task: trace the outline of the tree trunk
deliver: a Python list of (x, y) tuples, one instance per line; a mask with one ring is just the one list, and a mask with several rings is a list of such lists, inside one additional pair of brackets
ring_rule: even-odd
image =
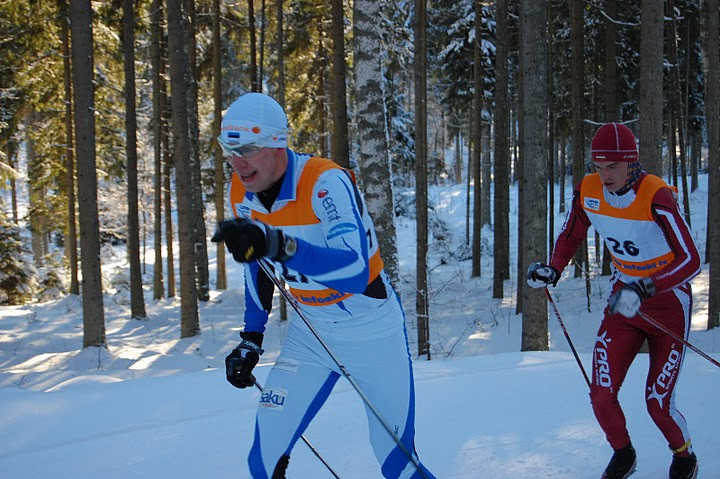
[(555, 32), (553, 31), (551, 18), (552, 12), (552, 0), (546, 2), (546, 19), (548, 23), (547, 34), (547, 50), (546, 85), (548, 104), (548, 146), (547, 151), (548, 201), (548, 230), (547, 239), (548, 243), (547, 258), (551, 258), (554, 245), (555, 213), (555, 168), (557, 152), (555, 145), (555, 126), (553, 94), (553, 53)]
[(46, 226), (45, 213), (46, 190), (42, 180), (45, 161), (36, 154), (35, 140), (31, 134), (37, 130), (37, 125), (39, 113), (31, 109), (25, 116), (25, 144), (29, 197), (29, 211), (28, 211), (33, 259), (35, 266), (40, 267), (44, 266), (47, 249), (45, 245)]
[(708, 153), (708, 169), (709, 173), (708, 184), (707, 244), (706, 249), (710, 265), (709, 280), (708, 330), (720, 326), (720, 250), (717, 246), (720, 242), (720, 82), (718, 72), (720, 68), (720, 53), (719, 9), (718, 0), (706, 0), (708, 12), (706, 43), (707, 69), (705, 99), (707, 123), (707, 132), (709, 148)]
[(90, 0), (75, 0), (70, 3), (72, 51), (75, 130), (76, 134), (79, 220), (82, 226), (80, 230), (83, 319), (83, 347), (98, 347), (106, 345), (100, 254), (99, 221), (98, 216), (95, 137), (95, 119), (93, 65), (92, 10)]
[[(605, 107), (604, 118), (605, 122), (613, 122), (621, 120), (618, 110), (617, 87), (617, 67), (616, 50), (617, 25), (612, 21), (606, 19), (605, 24), (605, 39), (604, 43), (605, 49), (604, 76), (604, 99)], [(603, 254), (601, 274), (605, 276), (611, 274), (611, 256), (606, 244), (605, 245), (603, 240)], [(616, 4), (616, 0), (605, 0), (605, 12), (610, 18), (615, 19), (617, 14)]]
[[(680, 153), (680, 172), (683, 197), (683, 207), (685, 220), (690, 227), (691, 221), (689, 205), (689, 194), (687, 174), (686, 140), (685, 133), (684, 108), (682, 104), (682, 99), (680, 81), (680, 68), (678, 56), (677, 37), (674, 0), (667, 0), (668, 13), (670, 16), (668, 41), (669, 39), (669, 50), (671, 94), (670, 99), (673, 105), (674, 121), (677, 131), (678, 144)], [(675, 137), (675, 128), (671, 136)]]
[(138, 205), (138, 176), (137, 141), (136, 137), (137, 125), (135, 99), (136, 95), (135, 82), (135, 66), (134, 39), (135, 17), (133, 9), (133, 0), (123, 0), (122, 40), (124, 61), (125, 87), (124, 91), (125, 99), (125, 121), (127, 173), (128, 222), (127, 227), (127, 249), (130, 271), (131, 318), (142, 319), (147, 317), (145, 307), (142, 273), (141, 269), (139, 237), (140, 233)]
[(165, 212), (165, 229), (167, 276), (167, 297), (175, 297), (176, 291), (174, 261), (174, 232), (173, 219), (171, 213), (173, 211), (172, 204), (171, 176), (174, 163), (173, 153), (170, 147), (170, 135), (168, 122), (171, 115), (169, 114), (170, 104), (169, 98), (166, 92), (166, 82), (163, 81), (162, 85), (163, 91), (162, 95), (165, 108), (162, 122), (163, 156), (163, 200)]
[(427, 168), (427, 110), (426, 15), (427, 9), (426, 0), (414, 0), (415, 12), (413, 19), (414, 47), (413, 68), (414, 72), (415, 132), (415, 168), (416, 190), (416, 229), (417, 245), (416, 268), (416, 308), (418, 335), (418, 355), (430, 358), (429, 325), (428, 287), (427, 274), (428, 227)]
[(259, 50), (258, 73), (258, 91), (262, 93), (263, 91), (264, 65), (265, 40), (266, 22), (266, 7), (265, 9), (266, 4), (265, 0), (261, 0), (260, 21), (260, 27)]
[(163, 297), (164, 287), (163, 283), (162, 242), (162, 126), (165, 108), (162, 81), (164, 58), (162, 52), (163, 23), (162, 0), (153, 0), (151, 6), (151, 47), (153, 116), (152, 120), (153, 136), (154, 168), (153, 188), (154, 192), (154, 249), (155, 253), (153, 279), (153, 299), (158, 300)]
[(197, 301), (197, 295), (195, 271), (195, 254), (193, 228), (192, 180), (187, 107), (188, 87), (190, 80), (190, 67), (187, 52), (187, 12), (183, 11), (182, 4), (183, 0), (168, 0), (167, 6), (169, 63), (170, 67), (173, 143), (176, 177), (176, 190), (178, 217), (178, 236), (180, 260), (181, 294), (181, 338), (198, 335), (200, 330)]
[(689, 153), (690, 173), (690, 192), (695, 191), (698, 187), (698, 165), (701, 148), (699, 142), (702, 132), (699, 120), (700, 114), (698, 102), (690, 99), (700, 97), (698, 82), (694, 80), (702, 77), (701, 63), (698, 58), (697, 48), (695, 47), (697, 35), (700, 30), (698, 9), (686, 15), (685, 24), (685, 39), (687, 60), (686, 77), (686, 135)]
[(560, 193), (559, 204), (559, 213), (565, 213), (565, 208), (566, 204), (565, 199), (566, 169), (567, 163), (567, 143), (565, 135), (561, 135), (559, 142), (560, 151), (559, 168), (559, 189)]
[(504, 294), (504, 280), (509, 274), (509, 168), (510, 162), (508, 141), (510, 134), (508, 115), (509, 100), (508, 95), (508, 72), (509, 36), (507, 18), (507, 5), (506, 0), (497, 0), (496, 5), (497, 32), (495, 66), (495, 103), (493, 116), (494, 120), (494, 183), (493, 228), (494, 232), (493, 251), (493, 298), (502, 298)]
[(646, 171), (661, 177), (663, 173), (662, 157), (663, 93), (663, 47), (664, 43), (663, 28), (663, 0), (641, 0), (641, 34), (640, 69), (640, 93), (639, 110), (640, 114), (639, 137), (639, 159)]
[(386, 271), (395, 284), (398, 279), (398, 267), (392, 178), (388, 142), (388, 128), (385, 122), (384, 92), (383, 79), (381, 23), (376, 22), (382, 16), (381, 3), (371, 0), (356, 0), (353, 7), (355, 52), (356, 114), (357, 128), (363, 133), (359, 137), (359, 162), (362, 172), (364, 195), (369, 212), (373, 218)]
[(66, 252), (70, 269), (70, 283), (69, 290), (70, 294), (79, 295), (77, 242), (75, 180), (74, 147), (74, 139), (72, 109), (72, 69), (70, 61), (68, 4), (66, 0), (59, 0), (63, 61), (64, 99), (65, 103), (66, 167), (66, 180), (67, 210), (68, 214), (66, 238)]
[[(571, 17), (572, 69), (573, 82), (572, 87), (572, 124), (571, 128), (572, 136), (572, 176), (573, 186), (578, 185), (584, 175), (584, 146), (583, 124), (585, 108), (583, 99), (584, 89), (584, 32), (583, 3), (576, 0), (569, 0)], [(573, 259), (576, 264), (574, 274), (575, 278), (581, 276), (582, 272), (580, 267), (583, 263), (583, 259), (586, 255), (587, 244), (585, 240)]]
[(248, 0), (248, 24), (250, 39), (250, 76), (251, 92), (259, 92), (258, 81), (258, 77), (256, 45), (257, 46), (255, 25), (254, 4), (254, 0)]
[(473, 224), (472, 247), (471, 277), (481, 277), (481, 251), (482, 239), (481, 194), (482, 190), (481, 181), (482, 145), (482, 124), (483, 94), (484, 90), (481, 59), (481, 35), (482, 15), (480, 2), (473, 2), (475, 11), (475, 33), (473, 71), (474, 94), (473, 99), (473, 118), (472, 122), (473, 134), (473, 179), (474, 183), (473, 194)]
[(195, 0), (183, 0), (188, 6), (188, 21), (186, 33), (187, 37), (189, 70), (190, 74), (188, 85), (187, 105), (189, 141), (192, 179), (191, 183), (192, 203), (192, 232), (194, 241), (196, 278), (198, 298), (203, 301), (209, 300), (209, 273), (205, 222), (204, 217), (204, 205), (202, 189), (201, 165), (199, 147), (199, 124), (197, 83), (198, 85), (198, 73), (196, 64), (195, 15)]
[(473, 147), (472, 136), (470, 133), (468, 136), (467, 153), (466, 179), (465, 186), (465, 205), (466, 209), (465, 222), (465, 244), (470, 245), (470, 221), (472, 208), (471, 207), (471, 186), (473, 174), (473, 153), (472, 151)]
[[(524, 218), (524, 191), (525, 187), (524, 176), (526, 153), (525, 149), (524, 108), (525, 93), (524, 88), (524, 77), (525, 69), (523, 65), (525, 58), (523, 37), (524, 33), (520, 21), (521, 12), (518, 17), (518, 23), (517, 27), (518, 35), (518, 54), (517, 91), (517, 126), (518, 130), (517, 139), (519, 153), (516, 166), (517, 189), (518, 195), (518, 218)], [(522, 243), (524, 236), (524, 225), (523, 221), (518, 221), (517, 231), (516, 246), (517, 257), (516, 260), (516, 266), (518, 273), (518, 278), (522, 274), (524, 261), (525, 249)], [(523, 301), (524, 297), (525, 281), (516, 281), (516, 305), (515, 314), (521, 314), (524, 306)], [(524, 3), (520, 0), (518, 4), (518, 10), (522, 11)]]
[(276, 0), (276, 37), (277, 75), (278, 79), (276, 99), (281, 106), (285, 109), (285, 90), (284, 57), (284, 39), (283, 16), (283, 0)]
[[(14, 173), (9, 179), (10, 185), (11, 204), (12, 216), (12, 220), (15, 225), (19, 225), (17, 194), (17, 185)], [(15, 162), (15, 154), (12, 141), (6, 141), (6, 153), (9, 166), (14, 170), (18, 167)]]
[(320, 71), (318, 75), (317, 90), (318, 106), (317, 110), (319, 118), (318, 119), (320, 135), (321, 135), (321, 156), (326, 158), (330, 156), (329, 152), (331, 148), (329, 144), (330, 140), (327, 124), (328, 108), (326, 99), (332, 94), (328, 92), (326, 79), (328, 67), (327, 66), (327, 57), (323, 42), (323, 35), (319, 26), (320, 34), (318, 40), (318, 50), (317, 55), (320, 60)]
[[(523, 182), (527, 186), (524, 190), (523, 217), (521, 221), (524, 225), (522, 244), (524, 250), (522, 262), (518, 277), (522, 278), (522, 272), (526, 271), (532, 261), (543, 260), (547, 257), (547, 166), (548, 138), (547, 43), (547, 9), (545, 0), (522, 0), (521, 7), (522, 52), (523, 84), (523, 139), (525, 151), (523, 158)], [(542, 291), (527, 287), (523, 289), (522, 351), (541, 351), (548, 350), (548, 324), (546, 299)]]
[(491, 153), (491, 127), (489, 121), (484, 121), (482, 125), (482, 140), (481, 187), (481, 222), (483, 226), (492, 224), (491, 201), (492, 164)]
[[(616, 44), (617, 38), (617, 26), (615, 22), (605, 19), (604, 44), (605, 49), (604, 74), (604, 94), (605, 112), (604, 116), (605, 122), (611, 122), (620, 121), (618, 113), (617, 74)], [(605, 12), (611, 19), (616, 19), (617, 12), (616, 5), (616, 0), (605, 0)]]
[(462, 181), (462, 143), (461, 141), (462, 137), (459, 128), (455, 136), (455, 152), (454, 175), (454, 179), (456, 184), (460, 184)]
[[(217, 222), (223, 221), (225, 214), (224, 210), (225, 204), (225, 187), (224, 160), (220, 146), (216, 139), (220, 134), (222, 110), (222, 83), (220, 29), (220, 0), (213, 0), (212, 7), (212, 33), (213, 55), (212, 67), (213, 75), (213, 132), (211, 141), (214, 160), (214, 200)], [(225, 248), (223, 243), (216, 243), (216, 289), (221, 290), (227, 289), (227, 277), (225, 259)]]
[(332, 85), (331, 102), (333, 130), (331, 142), (332, 146), (331, 153), (333, 161), (346, 168), (350, 167), (348, 120), (346, 98), (346, 72), (344, 38), (344, 23), (343, 0), (331, 0), (332, 26), (331, 30), (332, 46)]
[(668, 86), (667, 90), (669, 95), (667, 110), (668, 108), (667, 134), (668, 146), (668, 157), (669, 167), (667, 184), (677, 187), (677, 159), (676, 126), (676, 116), (675, 105), (672, 99), (673, 94), (671, 82), (668, 82)]

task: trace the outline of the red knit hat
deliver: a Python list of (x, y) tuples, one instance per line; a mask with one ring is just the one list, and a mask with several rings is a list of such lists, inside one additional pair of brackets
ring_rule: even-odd
[(635, 137), (630, 129), (623, 124), (615, 123), (607, 123), (600, 127), (593, 138), (591, 146), (592, 161), (626, 162), (634, 162), (638, 160), (638, 155)]

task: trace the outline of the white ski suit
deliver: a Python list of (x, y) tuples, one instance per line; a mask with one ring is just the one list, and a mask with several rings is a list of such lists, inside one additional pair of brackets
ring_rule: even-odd
[[(296, 153), (288, 149), (288, 166), (277, 196), (269, 212), (254, 193), (246, 192), (237, 175), (233, 174), (229, 195), (232, 212), (238, 217), (250, 217), (276, 227), (298, 240), (296, 253), (284, 263), (272, 263), (278, 277), (285, 281), (306, 319), (310, 321), (329, 348), (390, 425), (407, 450), (414, 453), (414, 388), (412, 367), (402, 307), (384, 271), (372, 221), (350, 173), (329, 160)], [(269, 375), (258, 406), (253, 445), (248, 458), (251, 477), (258, 479), (270, 478), (282, 456), (289, 456), (294, 445), (328, 397), (335, 383), (343, 373), (302, 321), (291, 317), (281, 353)], [(372, 446), (385, 478), (434, 478), (425, 468), (420, 473), (372, 413), (366, 408)], [(245, 264), (245, 331), (264, 332), (271, 306), (274, 286), (256, 262)]]

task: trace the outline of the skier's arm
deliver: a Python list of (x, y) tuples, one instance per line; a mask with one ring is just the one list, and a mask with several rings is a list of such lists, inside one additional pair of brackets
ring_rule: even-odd
[(560, 274), (574, 256), (576, 252), (586, 237), (588, 229), (591, 223), (581, 205), (580, 184), (575, 188), (571, 206), (553, 249), (553, 253), (549, 264)]
[(674, 255), (673, 261), (660, 271), (651, 277), (655, 286), (656, 294), (671, 290), (687, 282), (700, 272), (700, 259), (698, 251), (688, 226), (679, 211), (675, 195), (669, 188), (660, 188), (653, 198), (651, 208), (656, 222), (662, 230), (666, 240)]
[(314, 244), (301, 239), (297, 239), (297, 252), (284, 263), (290, 268), (327, 287), (350, 293), (363, 293), (367, 287), (370, 271), (369, 265), (367, 232), (363, 223), (360, 208), (364, 206), (354, 183), (344, 171), (339, 169), (333, 169), (323, 173), (314, 188), (312, 204), (315, 215), (319, 218), (323, 233), (324, 244)]
[(245, 281), (245, 298), (244, 331), (264, 333), (269, 313), (272, 307), (272, 299), (274, 291), (274, 284), (261, 268), (258, 262), (254, 261), (244, 265)]

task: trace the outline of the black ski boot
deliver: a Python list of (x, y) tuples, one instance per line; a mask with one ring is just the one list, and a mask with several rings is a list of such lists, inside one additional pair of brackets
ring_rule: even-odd
[(627, 479), (635, 470), (637, 461), (636, 460), (636, 453), (631, 443), (629, 445), (621, 449), (615, 451), (607, 467), (603, 474), (601, 479)]
[(274, 470), (272, 477), (272, 479), (284, 479), (286, 478), (285, 474), (289, 463), (290, 457), (289, 455), (283, 455), (278, 461)]
[(698, 468), (697, 459), (695, 453), (691, 453), (690, 455), (684, 457), (674, 456), (670, 467), (669, 474), (669, 479), (696, 479), (698, 472)]

